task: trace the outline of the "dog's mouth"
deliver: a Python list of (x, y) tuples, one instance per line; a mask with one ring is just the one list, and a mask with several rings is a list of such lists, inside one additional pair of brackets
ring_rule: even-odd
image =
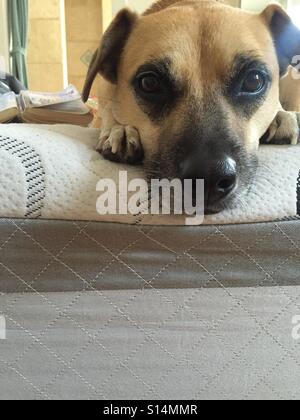
[(175, 214), (176, 210), (174, 209), (182, 208), (184, 215), (191, 209), (206, 216), (220, 213), (230, 208), (232, 208), (240, 192), (238, 185), (233, 189), (231, 193), (224, 198), (219, 200), (211, 200), (208, 191), (205, 186), (205, 181), (200, 179), (182, 179), (174, 177), (168, 177), (161, 174), (152, 175), (150, 177), (148, 172), (148, 182), (151, 199), (154, 198), (159, 201), (161, 209), (168, 209), (170, 205), (170, 213)]
[(240, 188), (239, 184), (240, 184), (239, 180), (237, 180), (236, 184), (232, 190), (227, 196), (222, 199), (218, 200), (214, 200), (216, 201), (210, 199), (209, 192), (207, 188), (205, 188), (205, 215), (209, 216), (210, 215), (215, 215), (223, 212), (234, 207), (237, 202), (239, 198), (239, 195), (245, 190), (245, 186)]
[[(186, 181), (192, 181), (192, 187), (189, 193), (193, 207), (202, 206), (204, 215), (212, 215), (242, 207), (246, 203), (245, 194), (252, 185), (255, 178), (258, 165), (258, 157), (256, 151), (252, 152), (246, 149), (244, 141), (240, 140), (232, 135), (229, 139), (205, 140), (202, 145), (197, 138), (192, 142), (187, 135), (176, 142), (170, 140), (167, 145), (165, 138), (160, 139), (161, 143), (158, 151), (145, 159), (145, 168), (148, 180), (180, 180), (184, 191)], [(198, 181), (202, 182), (202, 194), (197, 203), (195, 188)], [(172, 142), (173, 147), (169, 147)]]
[[(244, 202), (245, 195), (247, 195), (253, 184), (258, 166), (258, 160), (256, 155), (251, 155), (248, 160), (243, 162), (243, 166), (239, 167), (236, 178), (236, 181), (228, 193), (219, 197), (212, 197), (206, 181), (202, 179), (188, 178), (186, 179), (181, 177), (176, 170), (174, 172), (175, 165), (170, 164), (167, 160), (164, 162), (162, 155), (160, 159), (154, 159), (145, 162), (145, 166), (147, 177), (149, 184), (153, 180), (160, 181), (164, 180), (170, 183), (176, 180), (182, 183), (182, 202), (189, 201), (192, 207), (197, 208), (200, 206), (203, 210), (205, 216), (215, 215), (229, 210), (233, 210), (242, 206)], [(203, 185), (202, 197), (197, 196), (197, 192), (195, 188), (197, 179)], [(192, 191), (185, 195), (185, 188), (184, 190), (185, 181), (191, 181), (193, 186)], [(172, 201), (175, 192), (172, 189), (170, 196)], [(224, 189), (227, 185), (223, 185)], [(170, 175), (172, 173), (175, 175)]]
[(238, 197), (238, 194), (226, 199), (225, 199), (220, 202), (214, 204), (208, 203), (205, 204), (204, 213), (205, 216), (211, 216), (219, 214), (225, 211), (234, 207), (234, 203)]

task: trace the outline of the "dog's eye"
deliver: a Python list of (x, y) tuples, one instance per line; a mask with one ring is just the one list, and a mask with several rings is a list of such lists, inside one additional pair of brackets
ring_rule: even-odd
[(148, 72), (150, 73), (146, 73), (139, 76), (139, 89), (145, 93), (151, 94), (158, 93), (161, 91), (161, 83), (159, 77), (153, 72)]
[(241, 89), (243, 93), (257, 93), (261, 92), (264, 88), (266, 84), (266, 78), (265, 74), (261, 72), (256, 70), (251, 70), (246, 76), (242, 85), (242, 89)]

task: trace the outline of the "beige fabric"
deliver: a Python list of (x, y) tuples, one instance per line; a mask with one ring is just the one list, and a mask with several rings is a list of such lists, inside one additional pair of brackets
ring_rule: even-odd
[(1, 220), (0, 225), (0, 311), (7, 324), (7, 339), (0, 342), (0, 399), (193, 399), (300, 399), (299, 341), (292, 337), (294, 316), (300, 315), (300, 237), (299, 222), (189, 228), (153, 228), (91, 223)]
[(6, 342), (1, 342), (0, 387), (1, 399), (189, 399), (300, 399), (299, 341), (292, 340), (292, 317), (299, 312), (300, 287), (277, 287), (258, 289), (254, 287), (219, 289), (130, 290), (74, 293), (20, 294), (7, 295), (0, 298), (1, 307), (7, 314), (8, 331)]
[[(300, 260), (297, 256), (300, 237), (299, 222), (289, 222), (262, 224), (224, 226), (178, 227), (145, 227), (114, 224), (74, 222), (0, 220), (0, 292), (8, 293), (31, 292), (70, 292), (88, 290), (110, 290), (147, 288), (176, 288), (270, 286), (273, 280), (281, 285), (300, 285)], [(217, 272), (217, 280), (211, 275)]]

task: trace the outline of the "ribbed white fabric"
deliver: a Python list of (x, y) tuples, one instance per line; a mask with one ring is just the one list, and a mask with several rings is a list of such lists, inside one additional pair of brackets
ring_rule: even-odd
[[(96, 190), (96, 185), (101, 178), (111, 178), (117, 182), (120, 170), (127, 170), (129, 179), (144, 176), (142, 168), (114, 164), (104, 160), (94, 149), (98, 139), (98, 130), (70, 126), (37, 126), (17, 124), (15, 125), (0, 125), (0, 217), (17, 218), (33, 218), (75, 220), (86, 220), (111, 222), (151, 224), (157, 225), (184, 224), (185, 218), (172, 216), (146, 216), (142, 217), (126, 216), (102, 216), (97, 213), (96, 204), (99, 194)], [(250, 192), (241, 196), (240, 205), (235, 208), (205, 219), (205, 224), (222, 224), (271, 221), (297, 216), (297, 181), (300, 169), (300, 146), (263, 146), (259, 153), (260, 166)]]

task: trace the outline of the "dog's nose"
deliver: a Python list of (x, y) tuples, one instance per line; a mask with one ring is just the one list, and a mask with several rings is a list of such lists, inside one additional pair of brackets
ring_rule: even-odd
[(237, 183), (237, 167), (236, 162), (232, 159), (228, 157), (222, 160), (217, 162), (216, 167), (216, 171), (212, 170), (208, 180), (208, 192), (209, 196), (212, 195), (212, 198), (218, 201), (224, 198), (230, 194), (235, 188)]
[(181, 166), (182, 179), (203, 179), (205, 183), (205, 196), (207, 205), (216, 204), (231, 194), (237, 186), (238, 179), (237, 170), (237, 165), (234, 159), (227, 156), (217, 159), (210, 159), (206, 157), (194, 155), (186, 160)]

